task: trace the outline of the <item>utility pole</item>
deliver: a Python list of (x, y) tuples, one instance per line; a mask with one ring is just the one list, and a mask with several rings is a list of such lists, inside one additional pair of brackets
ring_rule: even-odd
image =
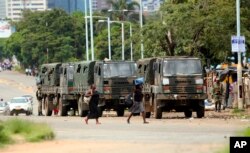
[(89, 3), (90, 17), (90, 25), (91, 39), (91, 60), (94, 61), (94, 47), (93, 32), (93, 24), (92, 9), (92, 0), (90, 0)]
[(141, 35), (141, 59), (145, 58), (144, 57), (144, 49), (143, 40), (142, 31), (143, 25), (143, 21), (142, 10), (143, 12), (142, 0), (140, 0), (140, 21)]
[(88, 22), (87, 15), (88, 17), (87, 10), (87, 0), (85, 0), (85, 34), (86, 46), (85, 44), (86, 48), (86, 60), (89, 61), (89, 49), (88, 34)]
[[(241, 51), (238, 46), (238, 59), (237, 70), (237, 74), (238, 90), (238, 109), (243, 109), (243, 101), (242, 96), (243, 92), (242, 79), (242, 73), (241, 56)], [(236, 9), (237, 25), (237, 37), (239, 40), (240, 36), (240, 0), (236, 0)], [(238, 44), (239, 46), (239, 43)]]

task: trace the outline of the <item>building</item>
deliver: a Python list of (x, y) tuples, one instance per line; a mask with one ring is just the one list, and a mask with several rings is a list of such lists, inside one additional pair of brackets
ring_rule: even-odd
[(17, 21), (21, 19), (22, 17), (22, 11), (26, 9), (28, 9), (34, 11), (43, 11), (47, 9), (47, 0), (6, 0), (6, 12), (7, 18), (12, 19), (12, 20)]
[(57, 8), (65, 10), (67, 13), (71, 13), (76, 11), (80, 11), (84, 12), (84, 1), (86, 0), (48, 0), (48, 8), (50, 9)]
[[(161, 5), (164, 1), (165, 0), (142, 0), (143, 11), (147, 12), (151, 13), (149, 12), (154, 12), (159, 10)], [(140, 0), (133, 0), (139, 3), (140, 5)]]
[[(79, 11), (84, 12), (85, 10), (85, 0), (48, 0), (48, 8), (52, 9), (55, 8), (60, 8), (64, 10), (68, 13), (73, 13), (71, 12)], [(105, 9), (109, 9), (109, 5), (107, 4), (107, 0), (91, 0), (92, 2), (92, 10), (95, 11), (99, 11)], [(89, 4), (90, 0), (87, 0), (87, 8), (89, 8)]]
[(109, 9), (110, 7), (107, 2), (107, 0), (92, 0), (92, 5), (93, 11), (100, 11), (105, 9)]
[(0, 0), (0, 19), (2, 19), (6, 18), (6, 0)]

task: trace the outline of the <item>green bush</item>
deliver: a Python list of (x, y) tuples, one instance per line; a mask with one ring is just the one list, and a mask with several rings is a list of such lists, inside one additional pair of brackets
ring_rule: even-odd
[(4, 145), (4, 144), (8, 144), (12, 142), (11, 138), (10, 137), (5, 129), (5, 125), (4, 127), (3, 122), (0, 121), (0, 147)]
[(26, 141), (31, 142), (36, 142), (44, 140), (50, 140), (54, 139), (55, 136), (53, 131), (52, 130), (47, 124), (41, 123), (35, 123), (27, 120), (15, 119), (11, 119), (4, 122), (0, 122), (0, 145), (8, 144), (14, 141), (14, 140), (11, 139), (13, 135), (19, 135), (23, 137)]

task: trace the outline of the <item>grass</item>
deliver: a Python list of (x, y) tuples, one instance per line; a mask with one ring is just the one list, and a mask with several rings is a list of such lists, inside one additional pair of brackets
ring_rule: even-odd
[(248, 111), (241, 109), (237, 109), (237, 108), (233, 110), (232, 113), (234, 115), (237, 117), (245, 119), (243, 118), (250, 118), (250, 115)]
[(45, 140), (50, 140), (54, 139), (55, 136), (53, 131), (52, 130), (47, 124), (41, 123), (35, 123), (30, 121), (18, 119), (11, 119), (9, 120), (0, 122), (0, 146), (7, 144), (15, 143), (16, 142), (15, 137), (16, 136), (23, 138), (25, 141), (30, 142), (37, 142)]

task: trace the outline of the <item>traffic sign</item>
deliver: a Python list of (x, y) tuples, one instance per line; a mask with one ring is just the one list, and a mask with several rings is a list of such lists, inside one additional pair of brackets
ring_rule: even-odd
[(245, 36), (238, 36), (240, 37), (236, 36), (232, 36), (231, 38), (232, 52), (245, 52), (246, 51), (245, 46)]

